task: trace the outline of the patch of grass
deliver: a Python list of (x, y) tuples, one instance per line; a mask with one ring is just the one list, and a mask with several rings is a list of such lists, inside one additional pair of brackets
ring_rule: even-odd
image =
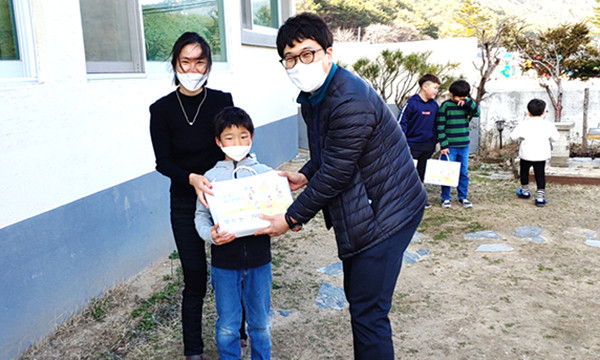
[(443, 240), (448, 238), (448, 236), (447, 232), (443, 231), (433, 236), (434, 241), (435, 240)]
[(283, 259), (280, 257), (273, 257), (271, 263), (273, 267), (279, 267), (282, 263)]
[(445, 214), (433, 214), (429, 215), (429, 212), (423, 219), (420, 224), (418, 228), (419, 232), (427, 232), (431, 228), (437, 228), (444, 224), (448, 223), (448, 222), (452, 221), (452, 218)]
[(480, 223), (476, 221), (472, 221), (468, 223), (461, 229), (466, 232), (468, 232), (466, 233), (473, 232), (482, 231), (487, 229), (486, 226), (485, 226)]
[(543, 266), (545, 265), (539, 264), (538, 265), (538, 270), (541, 271), (553, 271), (553, 268), (547, 267)]
[(100, 322), (104, 320), (110, 308), (110, 305), (106, 299), (107, 298), (101, 298), (97, 299), (93, 299), (90, 306), (87, 310), (87, 314), (96, 322)]
[(496, 265), (500, 264), (504, 262), (504, 260), (503, 258), (493, 259), (489, 258), (487, 255), (485, 255), (481, 258), (487, 261), (489, 265)]
[(514, 323), (506, 323), (503, 325), (507, 328), (510, 328), (514, 326), (516, 324)]

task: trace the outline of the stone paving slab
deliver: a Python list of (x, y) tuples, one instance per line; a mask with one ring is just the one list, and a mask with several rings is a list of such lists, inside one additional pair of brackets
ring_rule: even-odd
[(484, 244), (479, 246), (476, 250), (478, 252), (508, 252), (513, 251), (515, 250), (511, 247), (507, 245), (503, 244)]
[(587, 245), (595, 247), (600, 247), (600, 240), (586, 240), (585, 243)]
[(540, 227), (536, 226), (523, 226), (516, 228), (514, 233), (512, 234), (515, 236), (523, 238), (532, 237), (536, 237), (540, 235), (543, 231), (544, 230)]
[(483, 230), (485, 231), (481, 231), (464, 234), (463, 236), (465, 240), (472, 240), (491, 239), (503, 239), (505, 238), (495, 231), (489, 230)]
[(321, 286), (318, 294), (315, 303), (318, 307), (327, 309), (328, 308), (336, 310), (341, 310), (349, 306), (345, 296), (343, 288), (324, 282)]
[(428, 249), (420, 249), (413, 253), (407, 250), (404, 254), (403, 259), (404, 262), (408, 264), (414, 264), (424, 256), (428, 255), (431, 251)]
[(330, 275), (339, 275), (343, 274), (343, 269), (342, 262), (340, 261), (320, 268), (316, 270), (319, 272), (324, 273)]

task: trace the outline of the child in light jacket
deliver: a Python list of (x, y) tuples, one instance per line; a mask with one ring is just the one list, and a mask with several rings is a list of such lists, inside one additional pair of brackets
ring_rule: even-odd
[(522, 140), (519, 147), (520, 169), (520, 176), (521, 186), (517, 191), (518, 197), (528, 199), (531, 195), (529, 191), (529, 171), (532, 166), (537, 187), (535, 204), (540, 207), (546, 205), (545, 192), (545, 166), (546, 162), (551, 156), (551, 141), (556, 141), (560, 138), (558, 131), (552, 122), (544, 119), (546, 104), (543, 100), (537, 99), (532, 99), (527, 106), (529, 118), (517, 125), (510, 135), (512, 140)]

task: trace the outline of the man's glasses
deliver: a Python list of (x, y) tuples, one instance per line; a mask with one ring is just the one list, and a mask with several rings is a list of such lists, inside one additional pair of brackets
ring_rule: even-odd
[(297, 64), (298, 58), (302, 64), (309, 64), (313, 62), (316, 52), (323, 50), (322, 47), (321, 49), (313, 50), (307, 49), (302, 51), (299, 55), (293, 56), (287, 56), (279, 60), (279, 61), (285, 69), (291, 69)]

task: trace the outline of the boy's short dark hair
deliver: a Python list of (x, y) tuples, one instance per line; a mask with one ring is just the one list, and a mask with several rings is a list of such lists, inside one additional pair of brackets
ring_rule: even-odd
[(457, 80), (450, 85), (449, 91), (452, 95), (456, 96), (463, 97), (469, 96), (471, 87), (470, 87), (469, 83), (463, 80)]
[(426, 82), (431, 82), (437, 84), (441, 84), (441, 83), (440, 79), (436, 76), (432, 74), (425, 74), (419, 79), (418, 83), (421, 88)]
[(546, 102), (540, 99), (533, 99), (528, 103), (527, 108), (529, 112), (532, 116), (540, 116), (544, 113), (546, 106)]
[(286, 45), (293, 47), (293, 42), (295, 41), (300, 42), (307, 39), (311, 39), (317, 42), (325, 51), (333, 45), (333, 36), (329, 28), (323, 19), (315, 14), (306, 12), (292, 17), (288, 18), (278, 31), (276, 42), (278, 53), (281, 58), (283, 58), (283, 52)]
[(214, 133), (216, 137), (220, 138), (221, 133), (226, 129), (233, 126), (246, 128), (252, 136), (254, 133), (254, 128), (253, 123), (250, 117), (247, 112), (240, 108), (233, 106), (228, 106), (223, 109), (215, 116), (213, 124)]

